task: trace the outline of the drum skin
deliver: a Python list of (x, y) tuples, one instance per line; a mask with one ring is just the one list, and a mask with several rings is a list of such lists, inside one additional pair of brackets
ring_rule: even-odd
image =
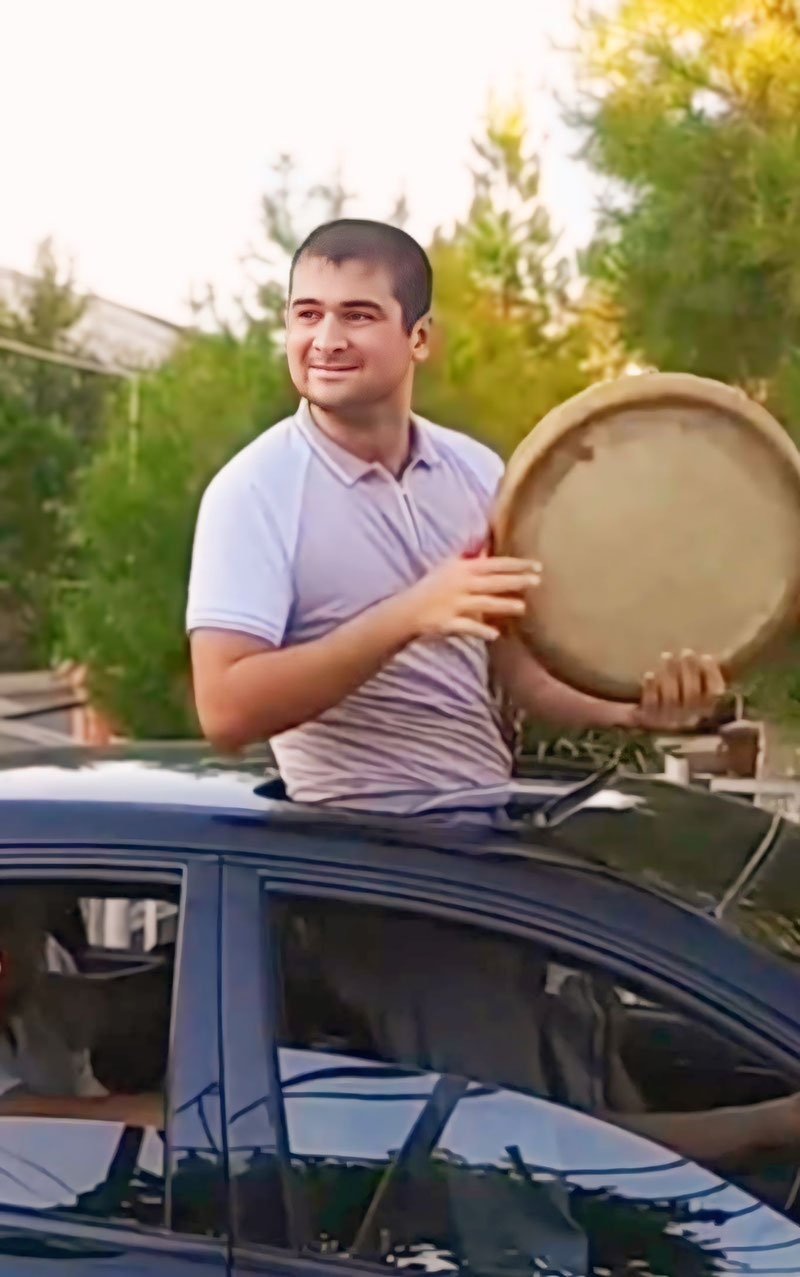
[(688, 374), (650, 373), (595, 385), (550, 412), (513, 453), (496, 499), (492, 518), (495, 552), (541, 561), (544, 571), (542, 585), (528, 596), (526, 614), (516, 625), (518, 634), (541, 663), (558, 678), (585, 692), (611, 699), (638, 700), (643, 675), (654, 668), (663, 653), (689, 649), (716, 657), (728, 678), (735, 676), (797, 618), (800, 601), (800, 454), (784, 429), (761, 407), (736, 388)]

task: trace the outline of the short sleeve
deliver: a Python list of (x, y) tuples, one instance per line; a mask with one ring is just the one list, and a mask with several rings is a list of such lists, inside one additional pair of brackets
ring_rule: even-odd
[(283, 641), (293, 599), (292, 573), (286, 547), (279, 528), (248, 476), (222, 471), (210, 484), (201, 501), (194, 537), (186, 616), (187, 632), (202, 628), (224, 629), (247, 633), (278, 647)]
[(488, 512), (492, 505), (505, 471), (505, 465), (500, 456), (491, 449), (473, 439), (469, 439), (462, 455), (473, 489), (478, 491), (484, 509)]
[(499, 455), (489, 449), (485, 449), (485, 464), (483, 468), (483, 473), (486, 493), (489, 500), (493, 501), (505, 472), (505, 464)]

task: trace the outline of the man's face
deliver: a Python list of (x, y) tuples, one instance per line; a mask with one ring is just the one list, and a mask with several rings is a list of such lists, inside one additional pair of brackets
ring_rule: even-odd
[(404, 329), (400, 304), (393, 295), (392, 280), (386, 269), (353, 259), (336, 265), (321, 258), (308, 257), (297, 263), (287, 310), (286, 348), (290, 374), (297, 391), (311, 403), (325, 410), (347, 412), (391, 401), (411, 377), (414, 364), (427, 357), (428, 348), (428, 319), (420, 320), (409, 335)]

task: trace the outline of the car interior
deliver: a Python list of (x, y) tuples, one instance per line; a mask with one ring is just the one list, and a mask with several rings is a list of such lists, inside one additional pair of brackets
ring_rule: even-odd
[[(107, 901), (120, 899), (120, 886), (89, 882), (37, 889), (39, 917), (30, 920), (48, 933), (72, 959), (73, 974), (49, 970), (45, 980), (66, 996), (74, 990), (85, 1006), (92, 1006), (89, 1048), (93, 1074), (109, 1092), (125, 1094), (162, 1089), (166, 1073), (175, 949), (174, 924), (165, 926), (154, 944), (145, 951), (140, 928), (129, 923), (128, 945), (118, 936), (114, 945), (107, 943), (102, 932), (103, 908)], [(175, 889), (157, 884), (148, 887), (147, 899), (165, 903), (177, 912), (178, 898)], [(128, 913), (141, 912), (143, 900), (129, 897)], [(25, 894), (16, 904), (16, 910), (31, 909)]]
[[(108, 1092), (126, 1094), (161, 1088), (165, 1077), (175, 950), (174, 933), (178, 894), (168, 886), (154, 884), (147, 894), (161, 912), (156, 934), (144, 950), (141, 924), (144, 904), (140, 889), (126, 896), (119, 884), (70, 881), (57, 884), (11, 884), (0, 889), (0, 1015), (6, 1021), (0, 1028), (13, 1037), (14, 1016), (25, 1015), (34, 1001), (42, 1016), (49, 1017), (71, 1047), (88, 1050), (93, 1074)], [(111, 901), (116, 905), (114, 936), (104, 934)]]

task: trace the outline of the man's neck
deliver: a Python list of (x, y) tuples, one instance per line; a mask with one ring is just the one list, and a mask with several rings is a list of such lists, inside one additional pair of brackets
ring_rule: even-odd
[(395, 476), (400, 474), (408, 462), (411, 445), (411, 429), (410, 408), (371, 406), (362, 413), (334, 413), (309, 403), (309, 410), (316, 426), (332, 441), (362, 461), (380, 463)]

